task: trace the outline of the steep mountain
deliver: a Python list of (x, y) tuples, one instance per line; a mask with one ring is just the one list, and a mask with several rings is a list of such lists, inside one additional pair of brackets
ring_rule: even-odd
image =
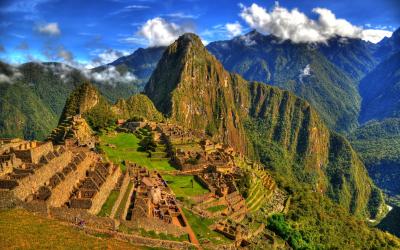
[(400, 52), (400, 28), (398, 28), (392, 35), (390, 38), (386, 37), (379, 42), (377, 50), (374, 52), (374, 56), (380, 60), (380, 61), (384, 61), (385, 60), (394, 54), (398, 52)]
[(112, 113), (110, 104), (99, 92), (93, 85), (86, 81), (75, 89), (70, 95), (67, 100), (62, 113), (60, 117), (59, 124), (65, 120), (70, 117), (74, 116), (78, 114), (83, 114), (90, 125), (95, 129), (113, 124), (115, 122), (115, 118)]
[[(389, 195), (394, 198), (400, 194), (400, 183), (397, 181), (400, 176), (400, 119), (396, 118), (391, 118), (381, 121), (372, 121), (367, 123), (350, 134), (349, 138), (351, 141), (354, 147), (360, 155), (367, 167), (370, 175), (378, 186), (382, 189)], [(400, 199), (396, 198), (399, 202)]]
[(44, 139), (56, 124), (60, 115), (66, 99), (68, 95), (79, 82), (80, 78), (71, 71), (71, 81), (65, 83), (58, 71), (53, 70), (54, 64), (27, 63), (16, 67), (2, 63), (0, 75), (8, 75), (8, 78), (2, 77), (0, 96), (1, 121), (0, 130), (0, 136), (15, 137), (21, 137), (29, 139)]
[[(289, 41), (281, 41), (272, 35), (266, 36), (254, 31), (242, 36), (236, 37), (231, 40), (210, 43), (207, 47), (210, 52), (216, 56), (228, 70), (242, 75), (245, 79), (261, 81), (292, 91), (301, 97), (305, 98), (313, 107), (317, 109), (323, 120), (327, 123), (329, 127), (341, 131), (346, 131), (357, 126), (357, 116), (359, 111), (360, 99), (355, 84), (352, 79), (336, 66), (332, 63), (320, 52), (317, 47), (306, 44), (295, 44)], [(333, 60), (338, 60), (344, 56), (336, 56), (332, 55)], [(355, 70), (356, 74), (360, 74), (359, 69)]]
[(188, 127), (194, 129), (205, 129), (209, 135), (218, 136), (220, 140), (231, 143), (243, 152), (246, 151), (246, 141), (240, 115), (239, 116), (240, 108), (235, 105), (236, 102), (235, 89), (241, 86), (244, 81), (243, 79), (224, 70), (223, 66), (211, 55), (203, 45), (197, 36), (190, 34), (186, 34), (167, 48), (145, 88), (145, 93), (154, 103), (158, 110), (174, 121), (184, 124)]
[(354, 214), (376, 216), (382, 203), (380, 192), (372, 183), (362, 163), (345, 138), (332, 132), (326, 127), (310, 104), (289, 92), (257, 82), (249, 83), (237, 75), (227, 72), (219, 61), (206, 50), (197, 36), (192, 34), (185, 34), (167, 48), (151, 78), (145, 88), (145, 92), (154, 103), (157, 108), (172, 121), (193, 129), (202, 129), (230, 144), (238, 150), (258, 158), (275, 172), (276, 178), (286, 185), (293, 187), (294, 183), (309, 183), (315, 190), (326, 194)]
[[(167, 47), (150, 47), (145, 49), (140, 48), (130, 55), (119, 58), (107, 65), (115, 66), (118, 71), (122, 73), (129, 72), (136, 76), (138, 79), (138, 84), (142, 89), (148, 80), (156, 66), (166, 48)], [(107, 66), (101, 66), (93, 70), (99, 72), (103, 71)]]
[(142, 117), (152, 121), (159, 121), (163, 120), (163, 116), (155, 107), (152, 101), (145, 95), (141, 94), (137, 94), (132, 96), (127, 99), (122, 99), (118, 100), (116, 104), (111, 108), (117, 117), (127, 119), (135, 117)]
[(11, 85), (7, 83), (0, 83), (0, 137), (17, 137), (31, 139), (44, 139), (51, 130), (57, 123), (57, 116), (39, 97), (34, 94), (29, 86), (18, 84)]
[(375, 51), (378, 46), (375, 44), (358, 39), (350, 38), (339, 37), (335, 37), (328, 40), (327, 43), (322, 43), (317, 45), (319, 51), (331, 62), (336, 66), (342, 70), (352, 79), (356, 81), (361, 79), (374, 68), (378, 64), (377, 60), (374, 56)]
[(64, 124), (76, 115), (82, 115), (83, 117), (93, 129), (98, 130), (111, 126), (115, 124), (116, 119), (128, 119), (137, 117), (141, 117), (150, 120), (159, 121), (163, 119), (163, 116), (156, 109), (148, 97), (140, 94), (134, 95), (125, 100), (123, 99), (118, 100), (116, 104), (113, 104), (106, 99), (93, 84), (87, 81), (76, 88), (68, 97), (59, 121), (59, 126)]
[(369, 120), (376, 119), (380, 120), (389, 117), (400, 117), (400, 52), (394, 54), (386, 60), (380, 64), (361, 81), (359, 87), (362, 98), (362, 106), (359, 120), (363, 123)]
[[(61, 63), (28, 63), (17, 66), (13, 66), (0, 62), (0, 103), (1, 101), (0, 137), (22, 137), (28, 139), (45, 139), (53, 128), (56, 126), (68, 96), (75, 88), (93, 76), (88, 72), (83, 72), (79, 70)], [(137, 86), (123, 83), (112, 83), (98, 81), (90, 79), (106, 98), (113, 102), (120, 98), (126, 98), (138, 92)]]

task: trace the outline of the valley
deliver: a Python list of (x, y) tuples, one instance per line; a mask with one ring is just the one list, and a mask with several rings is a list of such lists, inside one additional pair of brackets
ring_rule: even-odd
[(400, 249), (400, 24), (396, 10), (400, 7), (391, 0), (338, 2), (329, 0), (318, 3), (303, 1), (290, 2), (175, 1), (144, 0), (82, 1), (16, 0), (1, 2), (0, 43), (0, 249), (178, 249), (233, 250), (258, 249), (295, 250), (336, 249)]

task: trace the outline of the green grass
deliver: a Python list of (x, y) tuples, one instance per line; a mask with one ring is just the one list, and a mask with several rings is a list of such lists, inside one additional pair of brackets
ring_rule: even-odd
[(173, 146), (177, 149), (185, 150), (198, 151), (202, 150), (201, 146), (197, 142), (195, 143), (191, 143), (177, 144), (173, 144)]
[(41, 217), (20, 209), (12, 209), (14, 210), (0, 211), (0, 242), (0, 249), (141, 249), (126, 242), (118, 241), (102, 234), (98, 234), (99, 237), (89, 236), (80, 230), (63, 224), (57, 221)]
[(183, 211), (188, 221), (196, 235), (198, 240), (201, 242), (199, 243), (204, 243), (208, 241), (212, 242), (214, 244), (219, 244), (230, 243), (231, 241), (224, 236), (210, 229), (209, 226), (215, 223), (216, 222), (212, 220), (207, 218), (202, 218), (194, 214), (188, 210), (183, 208)]
[[(101, 148), (105, 153), (109, 159), (115, 163), (121, 164), (123, 160), (127, 160), (136, 163), (149, 169), (168, 171), (176, 170), (168, 161), (168, 159), (161, 159), (153, 160), (147, 157), (147, 153), (138, 151), (140, 139), (137, 138), (134, 134), (124, 133), (119, 133), (116, 135), (109, 135), (105, 134), (100, 137), (101, 144)], [(117, 146), (115, 149), (105, 145), (110, 144)]]
[(111, 211), (115, 203), (118, 198), (120, 192), (118, 191), (113, 190), (110, 194), (106, 201), (103, 205), (101, 210), (98, 214), (98, 216), (100, 216), (105, 217), (110, 215), (111, 213)]
[(188, 235), (186, 234), (180, 235), (182, 236), (177, 237), (173, 235), (168, 234), (160, 233), (159, 234), (154, 231), (147, 231), (141, 228), (139, 230), (141, 235), (145, 237), (147, 237), (159, 239), (165, 240), (178, 241), (182, 242), (185, 241), (189, 241)]
[(115, 215), (115, 218), (119, 218), (121, 214), (122, 214), (126, 204), (127, 201), (128, 203), (129, 198), (129, 194), (131, 189), (133, 185), (133, 182), (129, 182), (128, 186), (124, 195), (119, 206)]
[[(164, 180), (166, 181), (177, 197), (185, 197), (183, 198), (194, 196), (205, 194), (209, 192), (209, 190), (205, 189), (200, 183), (196, 181), (192, 175), (188, 176), (179, 176), (167, 175), (163, 175)], [(193, 180), (193, 189), (192, 187), (191, 180)]]
[(223, 210), (227, 207), (224, 205), (216, 205), (218, 206), (214, 206), (207, 208), (208, 211), (213, 212), (218, 212)]

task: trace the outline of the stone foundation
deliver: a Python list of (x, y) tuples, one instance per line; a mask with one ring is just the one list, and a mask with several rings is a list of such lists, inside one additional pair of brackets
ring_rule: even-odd
[(54, 158), (44, 165), (35, 170), (34, 174), (29, 175), (19, 181), (19, 185), (13, 190), (15, 196), (23, 201), (27, 199), (27, 198), (38, 190), (40, 186), (44, 186), (49, 179), (57, 172), (60, 172), (67, 164), (67, 163), (71, 161), (73, 155), (71, 151), (66, 151), (59, 156)]
[(50, 207), (49, 212), (51, 217), (56, 219), (76, 224), (83, 220), (85, 226), (102, 229), (112, 230), (116, 230), (116, 225), (114, 220), (106, 217), (98, 217), (87, 212), (88, 211), (83, 209), (63, 208), (58, 208)]
[(118, 166), (117, 165), (113, 173), (107, 177), (106, 181), (101, 186), (99, 192), (93, 197), (92, 201), (92, 205), (88, 212), (94, 214), (95, 214), (99, 213), (101, 209), (103, 204), (104, 204), (111, 192), (114, 188), (118, 181), (118, 180), (122, 173), (120, 167)]
[(114, 218), (117, 211), (120, 205), (124, 195), (127, 190), (129, 184), (130, 178), (128, 170), (125, 175), (121, 186), (120, 189), (119, 195), (116, 201), (113, 206), (110, 216), (112, 218)]
[(145, 230), (146, 231), (153, 231), (157, 233), (158, 234), (162, 233), (172, 235), (178, 237), (187, 233), (186, 229), (169, 223), (166, 223), (157, 219), (143, 217), (141, 218), (135, 218), (134, 220), (130, 221), (121, 221), (121, 224), (123, 224), (127, 226), (127, 227), (139, 229), (141, 228)]
[(47, 201), (48, 205), (55, 207), (59, 207), (66, 203), (69, 199), (70, 195), (74, 188), (79, 182), (79, 180), (84, 178), (87, 170), (89, 169), (94, 160), (92, 153), (88, 153), (84, 160), (77, 166), (75, 171), (73, 171), (67, 175), (65, 179), (52, 190), (52, 194)]

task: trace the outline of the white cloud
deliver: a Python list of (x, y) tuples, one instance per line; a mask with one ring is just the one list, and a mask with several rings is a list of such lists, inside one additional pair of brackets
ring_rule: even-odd
[(199, 15), (187, 14), (183, 12), (174, 12), (176, 13), (172, 13), (165, 15), (165, 16), (173, 18), (188, 19), (195, 19), (199, 18)]
[(123, 8), (109, 13), (108, 16), (112, 16), (128, 12), (142, 10), (150, 8), (150, 6), (144, 5), (128, 5)]
[(45, 23), (37, 25), (36, 29), (39, 33), (52, 36), (56, 36), (61, 34), (61, 32), (59, 28), (58, 23), (54, 22), (50, 23)]
[(377, 43), (383, 39), (385, 37), (389, 37), (391, 36), (393, 32), (385, 30), (370, 29), (366, 29), (362, 31), (363, 40), (369, 41), (373, 43)]
[(74, 59), (72, 52), (69, 51), (63, 48), (60, 48), (58, 52), (58, 57), (64, 60), (65, 61), (69, 62), (73, 61), (73, 57)]
[(122, 51), (111, 49), (107, 49), (102, 51), (96, 50), (94, 50), (91, 54), (95, 55), (94, 59), (92, 61), (92, 65), (95, 67), (107, 64), (112, 62), (123, 56), (129, 55), (131, 53), (128, 51)]
[(11, 74), (9, 75), (5, 75), (7, 74), (0, 73), (0, 83), (7, 83), (11, 84), (15, 82), (14, 81), (22, 76), (21, 72), (16, 68), (12, 66), (10, 66)]
[(7, 76), (7, 75), (0, 73), (0, 83), (10, 83), (11, 82), (10, 77)]
[(240, 35), (242, 32), (242, 27), (240, 23), (238, 22), (234, 22), (236, 23), (227, 23), (225, 26), (226, 29), (230, 37), (234, 37)]
[(71, 77), (71, 72), (77, 69), (87, 78), (91, 80), (115, 86), (117, 82), (118, 83), (123, 83), (127, 84), (137, 80), (136, 76), (129, 72), (124, 73), (120, 73), (114, 66), (106, 66), (103, 71), (97, 72), (92, 70), (87, 66), (91, 63), (85, 64), (78, 62), (74, 61), (69, 63), (69, 65), (63, 63), (59, 64), (48, 64), (44, 67), (52, 72), (57, 75), (65, 82), (73, 80)]
[(257, 42), (252, 38), (254, 38), (254, 34), (252, 33), (251, 33), (237, 37), (237, 39), (241, 40), (244, 44), (246, 46), (252, 46), (257, 44)]
[(336, 36), (340, 36), (352, 38), (360, 38), (367, 41), (375, 42), (381, 39), (385, 36), (389, 34), (389, 31), (384, 32), (381, 30), (369, 30), (366, 32), (361, 27), (355, 26), (346, 20), (338, 18), (328, 9), (322, 8), (315, 8), (311, 11), (319, 16), (317, 20), (311, 19), (297, 9), (289, 10), (277, 5), (269, 12), (264, 8), (254, 3), (249, 7), (240, 4), (242, 10), (240, 15), (245, 22), (252, 28), (256, 29), (260, 32), (274, 35), (283, 40), (290, 40), (296, 43), (307, 42), (325, 42), (330, 38)]
[(146, 9), (151, 7), (144, 5), (128, 5), (130, 6), (126, 6), (125, 9)]
[(303, 82), (303, 78), (307, 76), (310, 76), (311, 74), (311, 68), (309, 64), (307, 64), (304, 69), (300, 72), (299, 77), (300, 82)]
[(57, 61), (61, 60), (69, 63), (72, 64), (74, 60), (74, 56), (72, 52), (68, 50), (63, 46), (62, 45), (58, 46), (52, 46), (51, 44), (47, 44), (44, 48), (42, 53), (45, 57), (48, 60), (53, 61)]
[(167, 46), (174, 42), (178, 37), (184, 33), (189, 32), (193, 32), (193, 29), (191, 27), (181, 26), (172, 22), (168, 22), (164, 19), (160, 17), (156, 17), (147, 21), (139, 30), (138, 34), (144, 38), (148, 41), (150, 47), (163, 46)]
[(107, 66), (106, 69), (100, 72), (93, 72), (89, 70), (83, 70), (84, 74), (89, 78), (94, 80), (100, 82), (108, 83), (113, 85), (116, 83), (131, 83), (136, 80), (137, 80), (136, 76), (129, 72), (122, 74), (113, 66)]

